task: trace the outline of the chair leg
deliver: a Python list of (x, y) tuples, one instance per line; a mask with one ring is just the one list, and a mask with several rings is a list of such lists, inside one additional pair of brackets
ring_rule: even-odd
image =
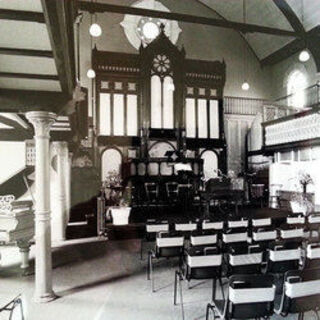
[(141, 239), (140, 254), (140, 260), (143, 260), (143, 238)]
[(151, 282), (152, 288), (152, 292), (155, 292), (154, 283), (153, 268), (153, 258), (152, 260), (153, 256), (151, 252), (150, 263), (150, 272)]
[(214, 279), (216, 278), (212, 279), (212, 301), (214, 301), (216, 296), (216, 279)]
[(178, 304), (177, 303), (177, 287), (178, 277), (179, 275), (177, 270), (175, 273), (174, 288), (174, 305)]
[(212, 311), (214, 318), (215, 320), (215, 314), (213, 306), (210, 304), (207, 305), (206, 314), (206, 320), (209, 320), (210, 310)]
[(182, 318), (183, 320), (185, 319), (184, 312), (183, 298), (182, 287), (182, 278), (180, 273), (178, 273), (179, 286), (180, 296), (180, 302), (181, 306)]
[(150, 280), (150, 264), (151, 264), (150, 262), (152, 254), (152, 253), (150, 250), (148, 253), (147, 268), (147, 280)]
[(219, 282), (222, 296), (222, 299), (225, 300), (224, 290), (222, 282), (222, 280), (223, 279), (219, 278)]

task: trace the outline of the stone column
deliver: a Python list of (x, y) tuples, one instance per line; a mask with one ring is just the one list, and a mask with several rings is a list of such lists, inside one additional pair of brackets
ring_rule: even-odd
[(66, 173), (67, 179), (66, 184), (67, 184), (66, 188), (67, 188), (66, 192), (67, 198), (66, 197), (67, 204), (67, 208), (66, 225), (67, 225), (70, 219), (71, 203), (71, 183), (72, 165), (72, 161), (73, 153), (69, 153), (68, 156), (67, 174)]
[(50, 134), (50, 128), (56, 118), (56, 114), (44, 111), (35, 111), (26, 113), (27, 119), (31, 122), (34, 127), (35, 135), (36, 158), (35, 167), (35, 186), (36, 190), (35, 205), (35, 230), (36, 250), (35, 273), (35, 291), (34, 300), (37, 302), (48, 302), (56, 298), (52, 288), (52, 267), (51, 244), (51, 232), (50, 209), (50, 151), (49, 146)]
[(57, 228), (54, 233), (56, 238), (53, 240), (60, 241), (64, 241), (66, 238), (67, 204), (67, 192), (68, 170), (68, 146), (67, 142), (60, 142), (53, 142), (53, 148), (55, 149), (57, 157), (57, 199), (56, 208), (53, 214), (55, 222), (54, 228)]

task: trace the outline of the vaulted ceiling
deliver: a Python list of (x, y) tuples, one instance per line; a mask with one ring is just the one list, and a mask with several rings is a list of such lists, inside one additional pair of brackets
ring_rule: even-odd
[[(246, 22), (250, 24), (254, 24), (286, 30), (294, 31), (301, 34), (301, 38), (305, 37), (309, 39), (305, 41), (319, 42), (320, 38), (319, 26), (320, 24), (320, 3), (316, 0), (246, 0)], [(273, 64), (301, 49), (304, 45), (304, 40), (298, 39), (291, 37), (280, 36), (258, 33), (249, 33), (245, 35), (248, 43), (254, 51), (262, 64)], [(211, 9), (227, 20), (239, 22), (243, 22), (243, 0), (196, 0)], [(317, 38), (309, 37), (310, 33), (312, 35), (318, 34)], [(315, 52), (312, 48), (315, 43), (311, 46), (311, 50), (315, 56)], [(320, 59), (317, 55), (315, 59)], [(286, 49), (286, 55), (283, 54)]]

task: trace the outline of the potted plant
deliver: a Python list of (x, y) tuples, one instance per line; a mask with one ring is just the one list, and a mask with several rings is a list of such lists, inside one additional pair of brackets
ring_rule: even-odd
[[(301, 213), (306, 216), (310, 214), (313, 210), (314, 206), (312, 202), (312, 198), (307, 193), (307, 187), (309, 184), (313, 184), (313, 181), (311, 175), (303, 171), (299, 171), (297, 179), (300, 185), (300, 189), (297, 185), (296, 187), (297, 191), (293, 193), (290, 199), (290, 203), (291, 207), (293, 213)], [(302, 193), (298, 191), (302, 189)]]
[(116, 171), (109, 172), (109, 173), (109, 174), (103, 184), (104, 191), (106, 198), (109, 207), (107, 216), (113, 219), (112, 220), (114, 225), (124, 225), (128, 224), (129, 220), (129, 216), (131, 211), (131, 202), (132, 186), (130, 181), (124, 189), (123, 182), (120, 176)]

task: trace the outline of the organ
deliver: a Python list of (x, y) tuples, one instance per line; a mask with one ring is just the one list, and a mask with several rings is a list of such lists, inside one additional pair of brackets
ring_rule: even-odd
[[(141, 46), (138, 54), (134, 54), (100, 51), (96, 48), (93, 49), (93, 67), (96, 72), (96, 125), (98, 133), (97, 139), (96, 158), (102, 182), (109, 171), (116, 169), (125, 181), (131, 181), (135, 192), (134, 199), (138, 201), (148, 201), (143, 184), (147, 182), (159, 184), (160, 190), (165, 190), (166, 182), (175, 182), (182, 183), (178, 173), (174, 168), (176, 163), (187, 163), (193, 170), (191, 182), (198, 190), (203, 174), (208, 179), (216, 177), (218, 169), (226, 173), (226, 146), (223, 122), (223, 90), (225, 82), (226, 68), (225, 62), (187, 59), (185, 50), (172, 44), (162, 28), (158, 37), (145, 47)], [(174, 153), (174, 157), (167, 156)]]

